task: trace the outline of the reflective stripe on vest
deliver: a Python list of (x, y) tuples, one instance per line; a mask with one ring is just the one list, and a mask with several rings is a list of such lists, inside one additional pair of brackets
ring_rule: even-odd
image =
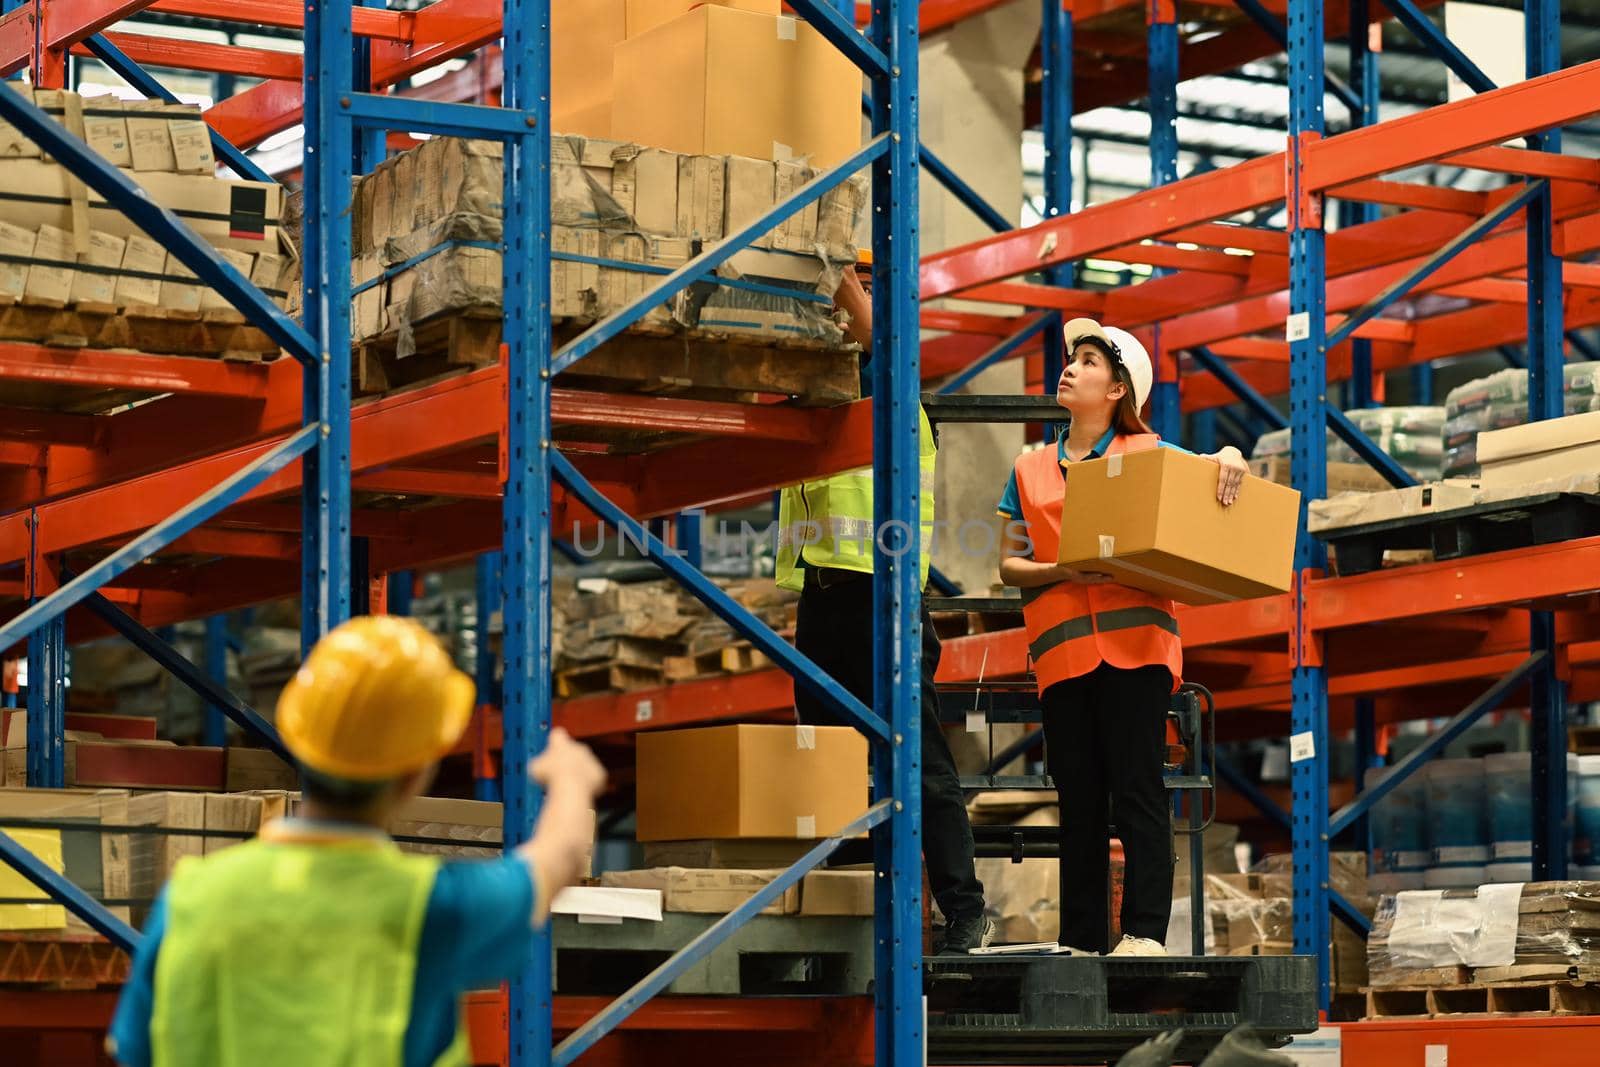
[[(1083, 584), (1063, 582), (1022, 590), (1022, 603), (1030, 654), (1039, 690), (1088, 673), (1103, 663), (1125, 669), (1158, 664), (1169, 668), (1175, 689), (1181, 679), (1182, 656), (1175, 605), (1171, 601), (1115, 583)], [(1053, 562), (1057, 559), (1065, 484), (1055, 448), (1049, 447), (1020, 456), (1015, 465), (1020, 500), (1035, 561)], [(1114, 437), (1108, 455), (1158, 446), (1155, 434)]]

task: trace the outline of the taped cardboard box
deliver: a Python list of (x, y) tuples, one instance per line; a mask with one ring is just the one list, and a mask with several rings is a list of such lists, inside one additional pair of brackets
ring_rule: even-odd
[(104, 159), (116, 166), (128, 169), (134, 168), (123, 102), (112, 95), (86, 97), (83, 102), (84, 133), (86, 142)]
[(637, 745), (637, 839), (643, 841), (749, 838), (815, 839), (832, 835), (860, 816), (867, 808), (866, 741), (852, 728), (743, 724), (640, 734)]
[(611, 182), (612, 197), (633, 222), (633, 227), (643, 232), (661, 234), (676, 234), (678, 218), (678, 189), (680, 158), (676, 153), (635, 145), (621, 145), (615, 151)]
[(1278, 593), (1290, 589), (1300, 493), (1247, 475), (1237, 501), (1227, 508), (1215, 499), (1219, 467), (1209, 460), (1170, 449), (1151, 449), (1072, 464), (1065, 470), (1064, 516), (1094, 516), (1094, 520), (1063, 522), (1057, 559), (1065, 565), (1114, 577), (1119, 583), (1187, 604), (1209, 604)]
[(875, 872), (870, 870), (813, 870), (804, 877), (801, 885), (799, 914), (803, 916), (869, 916), (875, 914)]
[[(1329, 495), (1350, 492), (1384, 492), (1394, 488), (1384, 477), (1367, 464), (1342, 463), (1329, 461), (1326, 470), (1326, 484)], [(1289, 455), (1271, 455), (1251, 459), (1249, 463), (1253, 475), (1279, 485), (1292, 486)]]
[(138, 172), (175, 172), (176, 163), (170, 131), (168, 106), (157, 99), (126, 103), (126, 120), (131, 147), (133, 169)]
[[(473, 859), (494, 858), (502, 841), (503, 808), (500, 803), (448, 798), (416, 797), (406, 803), (391, 820), (390, 831), (393, 835), (432, 838), (460, 844), (401, 842), (401, 851)], [(591, 812), (589, 846), (581, 863), (580, 876), (587, 877), (592, 865), (595, 814)]]
[[(263, 250), (277, 251), (283, 190), (277, 183), (226, 181), (207, 176), (143, 172), (130, 175), (152, 200), (172, 211), (202, 238), (216, 247), (227, 247), (253, 253)], [(73, 226), (73, 198), (67, 171), (54, 162), (35, 159), (0, 159), (0, 219), (31, 229), (47, 224), (69, 232)], [(144, 236), (133, 222), (89, 189), (86, 202), (87, 220), (83, 234), (96, 230), (121, 237)]]
[(115, 303), (117, 278), (126, 249), (126, 239), (111, 234), (95, 231), (89, 236), (89, 249), (78, 257), (79, 269), (75, 272), (71, 298), (74, 304), (95, 303), (111, 305)]
[(806, 158), (821, 169), (837, 164), (861, 146), (860, 71), (811, 26), (794, 18), (704, 5), (615, 46), (610, 137), (692, 155), (733, 155), (772, 160)]
[(71, 235), (66, 231), (52, 225), (40, 225), (37, 230), (32, 263), (28, 272), (25, 294), (27, 302), (58, 306), (63, 306), (71, 302), (75, 271), (72, 265), (76, 259)]
[[(700, 914), (726, 914), (767, 886), (782, 872), (777, 870), (690, 869), (679, 866), (641, 870), (602, 873), (600, 880), (603, 887), (658, 890), (662, 895), (663, 911)], [(802, 890), (798, 884), (790, 887), (759, 913), (765, 915), (794, 915), (801, 911)]]

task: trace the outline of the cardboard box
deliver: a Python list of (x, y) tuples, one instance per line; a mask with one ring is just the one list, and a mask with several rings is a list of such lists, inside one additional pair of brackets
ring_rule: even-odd
[(177, 168), (169, 126), (167, 106), (159, 100), (127, 102), (125, 106), (125, 115), (131, 146), (133, 169), (139, 172), (172, 172)]
[(116, 96), (106, 95), (83, 99), (83, 112), (86, 142), (99, 154), (109, 162), (120, 167), (132, 169), (133, 163), (123, 104)]
[(553, 131), (599, 137), (609, 137), (614, 88), (613, 80), (614, 50), (626, 37), (626, 0), (563, 0), (551, 5), (551, 122)]
[[(88, 827), (127, 825), (129, 793), (125, 790), (12, 788), (0, 789), (0, 826), (4, 826), (4, 817), (80, 820)], [(64, 875), (98, 899), (126, 899), (129, 895), (129, 836), (125, 833), (107, 833), (91, 827), (81, 831), (59, 831)], [(110, 911), (126, 921), (130, 916), (126, 905), (112, 905)]]
[[(1327, 491), (1330, 495), (1347, 492), (1383, 492), (1394, 488), (1382, 475), (1365, 463), (1344, 463), (1331, 461), (1327, 463), (1326, 478)], [(1253, 475), (1279, 485), (1288, 486), (1292, 484), (1290, 457), (1285, 454), (1250, 459), (1249, 464)]]
[(718, 6), (776, 16), (782, 12), (781, 0), (626, 0), (625, 13), (626, 17), (625, 30), (627, 38), (638, 36), (702, 6)]
[(166, 252), (160, 244), (140, 233), (127, 236), (121, 271), (115, 287), (115, 302), (124, 306), (160, 306), (160, 278), (165, 267)]
[[(814, 200), (804, 208), (789, 217), (772, 233), (771, 244), (775, 250), (814, 254), (816, 250), (820, 205)], [(813, 176), (810, 168), (800, 163), (791, 161), (780, 161), (775, 164), (774, 202), (785, 200), (806, 185)]]
[(38, 228), (35, 240), (34, 259), (29, 268), (25, 293), (28, 300), (65, 305), (71, 301), (73, 281), (75, 272), (70, 265), (77, 261), (70, 233), (55, 226), (43, 225)]
[[(250, 278), (253, 270), (253, 257), (248, 253), (233, 249), (218, 249), (219, 255), (245, 278)], [(200, 311), (233, 311), (233, 305), (214, 289), (202, 288), (200, 296)]]
[(261, 800), (261, 811), (258, 828), (263, 827), (273, 820), (290, 816), (296, 813), (300, 800), (299, 792), (280, 790), (251, 790), (248, 794)]
[[(0, 158), (40, 158), (41, 151), (37, 144), (22, 135), (20, 131), (8, 122), (0, 119)], [(5, 86), (30, 102), (34, 102), (34, 90), (24, 83), (17, 81), (7, 81)]]
[(209, 128), (204, 121), (197, 105), (170, 105), (167, 110), (169, 118), (168, 127), (175, 164), (174, 169), (177, 173), (215, 176), (216, 164), (212, 149)]
[(637, 839), (641, 841), (747, 838), (779, 838), (814, 839), (833, 835), (867, 810), (867, 744), (860, 732), (848, 727), (803, 727), (745, 724), (639, 734), (637, 742)]
[[(601, 885), (607, 887), (658, 890), (662, 895), (662, 906), (664, 911), (703, 914), (726, 914), (772, 882), (781, 871), (775, 870), (686, 869), (680, 866), (631, 871), (606, 872), (601, 875)], [(791, 887), (759, 913), (766, 915), (793, 915), (801, 910), (801, 888), (798, 884)]]
[(784, 868), (791, 865), (813, 847), (813, 841), (789, 839), (695, 840), (655, 842), (642, 842), (642, 849), (646, 865), (650, 867), (680, 866), (693, 868), (742, 869)]
[(0, 294), (19, 299), (25, 291), (29, 267), (28, 263), (17, 261), (31, 258), (35, 247), (36, 235), (34, 231), (0, 220), (0, 256), (7, 257), (5, 261), (0, 261)]
[(242, 746), (230, 746), (226, 749), (225, 764), (225, 788), (227, 792), (268, 791), (292, 791), (298, 786), (298, 774), (295, 768), (267, 749)]
[[(391, 821), (390, 832), (395, 835), (435, 838), (461, 842), (459, 846), (442, 843), (400, 843), (403, 851), (478, 859), (493, 858), (502, 842), (503, 809), (500, 803), (449, 798), (417, 797), (408, 802)], [(592, 868), (593, 836), (591, 829), (589, 852), (581, 864), (581, 874), (586, 877)], [(591, 824), (596, 823), (595, 813), (591, 812)]]
[(719, 240), (723, 235), (725, 204), (725, 164), (723, 159), (706, 156), (681, 156), (678, 160), (677, 217), (675, 235), (705, 240)]
[(1481, 487), (1475, 479), (1448, 479), (1444, 481), (1361, 495), (1350, 495), (1309, 502), (1307, 525), (1311, 532), (1355, 527), (1423, 513), (1439, 513), (1472, 506), (1481, 500)]
[(615, 46), (611, 137), (687, 154), (735, 155), (772, 160), (808, 158), (814, 166), (828, 168), (856, 151), (861, 144), (860, 71), (808, 24), (792, 18), (704, 5)]
[(178, 258), (175, 253), (169, 253), (165, 262), (160, 291), (160, 305), (163, 309), (187, 312), (199, 312), (201, 300), (201, 288), (194, 274)]
[[(204, 825), (207, 830), (242, 832), (254, 835), (260, 828), (264, 803), (260, 796), (226, 793), (227, 794), (204, 794)], [(243, 838), (205, 837), (203, 841), (203, 853), (208, 855), (240, 843)]]
[(611, 188), (612, 196), (633, 221), (636, 228), (644, 232), (664, 235), (677, 233), (680, 157), (675, 153), (625, 144), (620, 150), (613, 169)]
[[(222, 180), (207, 176), (144, 172), (131, 175), (153, 200), (177, 214), (189, 227), (215, 247), (227, 247), (249, 252), (277, 249), (283, 190), (279, 184)], [(72, 190), (66, 170), (54, 162), (36, 159), (0, 159), (0, 215), (17, 225), (33, 229), (46, 224), (69, 231), (73, 228)], [(87, 231), (96, 230), (126, 238), (145, 235), (123, 213), (105, 203), (94, 190), (87, 190)]]
[(813, 870), (804, 877), (801, 889), (800, 915), (805, 916), (871, 916), (875, 910), (875, 872), (868, 870)]
[(1483, 464), (1545, 453), (1600, 441), (1600, 410), (1479, 433), (1477, 439), (1477, 459)]
[(563, 226), (553, 226), (551, 242), (553, 253), (586, 258), (592, 262), (557, 258), (552, 260), (551, 313), (556, 318), (593, 318), (597, 313), (600, 268), (593, 260), (600, 256), (600, 231)]
[(78, 257), (79, 269), (75, 272), (72, 293), (72, 303), (91, 303), (114, 304), (117, 279), (126, 247), (126, 239), (114, 235), (96, 231), (89, 235), (89, 249)]
[[(775, 205), (775, 164), (771, 161), (731, 156), (726, 159), (724, 232), (730, 234), (757, 220)], [(772, 234), (769, 230), (754, 241), (752, 247), (764, 249), (772, 246)]]
[(1208, 460), (1171, 449), (1150, 449), (1070, 465), (1066, 470), (1065, 514), (1058, 558), (1064, 564), (1114, 576), (1120, 583), (1188, 604), (1208, 604), (1284, 592), (1290, 588), (1300, 493), (1247, 475), (1236, 504), (1226, 508), (1215, 499), (1219, 467)]
[(1489, 463), (1481, 463), (1479, 481), (1485, 489), (1499, 489), (1534, 484), (1548, 480), (1592, 473), (1600, 469), (1600, 441)]
[[(153, 899), (170, 876), (177, 863), (186, 856), (203, 856), (206, 841), (201, 835), (173, 834), (131, 834), (130, 856), (130, 895), (135, 898)], [(205, 828), (206, 793), (159, 792), (132, 796), (128, 802), (128, 820), (131, 825), (150, 825), (179, 830), (200, 830)]]

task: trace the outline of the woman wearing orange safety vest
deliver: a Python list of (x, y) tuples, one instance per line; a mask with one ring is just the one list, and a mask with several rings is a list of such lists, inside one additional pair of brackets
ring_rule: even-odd
[[(1172, 858), (1170, 810), (1163, 780), (1167, 707), (1181, 679), (1182, 652), (1173, 602), (1116, 583), (1107, 576), (1070, 569), (1055, 562), (1063, 520), (1064, 467), (1091, 458), (1169, 445), (1152, 432), (1139, 414), (1152, 386), (1152, 362), (1142, 345), (1129, 334), (1080, 317), (1064, 326), (1068, 357), (1057, 387), (1056, 401), (1071, 413), (1070, 427), (1055, 446), (1026, 452), (1018, 458), (998, 510), (1012, 521), (999, 571), (1002, 582), (1021, 588), (1027, 636), (1043, 712), (1047, 764), (1060, 801), (1061, 945), (1080, 953), (1104, 954), (1110, 946), (1107, 892), (1110, 823), (1114, 821), (1127, 858), (1121, 924), (1123, 935), (1112, 955), (1162, 955), (1171, 906)], [(1247, 468), (1239, 450), (1229, 447), (1209, 457), (1219, 464), (1218, 501), (1233, 504)]]

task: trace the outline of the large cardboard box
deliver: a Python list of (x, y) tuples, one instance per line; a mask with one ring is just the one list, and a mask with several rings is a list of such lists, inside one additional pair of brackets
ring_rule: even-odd
[(868, 792), (867, 743), (854, 728), (740, 724), (696, 729), (642, 733), (637, 740), (637, 838), (641, 841), (688, 840), (710, 838), (776, 838), (815, 839), (836, 833), (866, 811)]
[(556, 132), (598, 137), (609, 137), (613, 96), (613, 52), (626, 36), (626, 0), (562, 0), (551, 5), (551, 125)]
[[(150, 171), (130, 175), (155, 202), (173, 211), (201, 237), (217, 247), (234, 248), (244, 252), (277, 251), (283, 188), (275, 183), (219, 180), (208, 175), (178, 174)], [(68, 172), (55, 162), (37, 159), (0, 159), (0, 217), (13, 224), (36, 230), (48, 224), (70, 233), (73, 229), (72, 198)], [(127, 217), (90, 190), (87, 194), (88, 228), (125, 238), (143, 233)]]
[(1290, 588), (1300, 495), (1297, 491), (1247, 475), (1237, 502), (1226, 508), (1215, 499), (1219, 467), (1209, 460), (1170, 449), (1152, 449), (1073, 464), (1068, 467), (1059, 560), (1067, 565), (1113, 576), (1120, 583), (1188, 604), (1209, 604), (1285, 592)]
[[(177, 832), (173, 834), (131, 834), (130, 853), (130, 896), (140, 901), (153, 901), (179, 861), (186, 856), (202, 856), (205, 851), (205, 837)], [(133, 825), (149, 825), (178, 830), (201, 830), (205, 829), (206, 795), (202, 793), (161, 792), (132, 796), (128, 802), (128, 822)], [(136, 909), (135, 919), (140, 922), (149, 905), (141, 903)]]
[(1600, 411), (1579, 414), (1481, 433), (1478, 438), (1477, 454), (1480, 465), (1480, 484), (1486, 488), (1501, 488), (1531, 484), (1552, 479), (1592, 473), (1600, 469)]
[(293, 791), (298, 785), (298, 775), (295, 769), (270, 750), (241, 746), (228, 746), (225, 758), (225, 788), (227, 792), (264, 791)]
[[(607, 887), (657, 890), (661, 892), (663, 909), (668, 912), (711, 914), (726, 914), (770, 884), (782, 872), (775, 870), (686, 869), (680, 866), (630, 871), (606, 872), (601, 875), (601, 885)], [(760, 912), (766, 915), (793, 915), (801, 910), (801, 887), (796, 883)]]
[(875, 872), (870, 870), (813, 870), (804, 877), (801, 889), (800, 914), (804, 916), (865, 916), (875, 914)]
[[(223, 794), (206, 794), (204, 798), (204, 813), (205, 829), (253, 835), (259, 830), (263, 811), (263, 800), (260, 796), (227, 793)], [(203, 854), (209, 855), (242, 842), (248, 837), (203, 837)]]
[(611, 137), (687, 154), (734, 154), (756, 159), (782, 160), (805, 157), (816, 167), (830, 167), (860, 148), (860, 71), (813, 28), (793, 18), (704, 5), (616, 46)]
[(625, 31), (627, 38), (638, 36), (702, 6), (718, 6), (776, 16), (782, 12), (782, 0), (626, 0), (626, 16)]
[[(497, 802), (431, 797), (416, 797), (406, 803), (391, 821), (390, 830), (393, 835), (439, 839), (433, 843), (401, 842), (402, 851), (475, 859), (488, 859), (496, 857), (503, 838), (503, 807)], [(586, 877), (592, 868), (593, 838), (595, 833), (591, 830), (589, 848), (581, 865), (580, 874)], [(595, 825), (594, 813), (591, 812), (591, 825)]]
[(1590, 474), (1600, 470), (1600, 440), (1588, 443), (1480, 465), (1479, 483), (1486, 489), (1500, 489), (1532, 485), (1550, 480)]

